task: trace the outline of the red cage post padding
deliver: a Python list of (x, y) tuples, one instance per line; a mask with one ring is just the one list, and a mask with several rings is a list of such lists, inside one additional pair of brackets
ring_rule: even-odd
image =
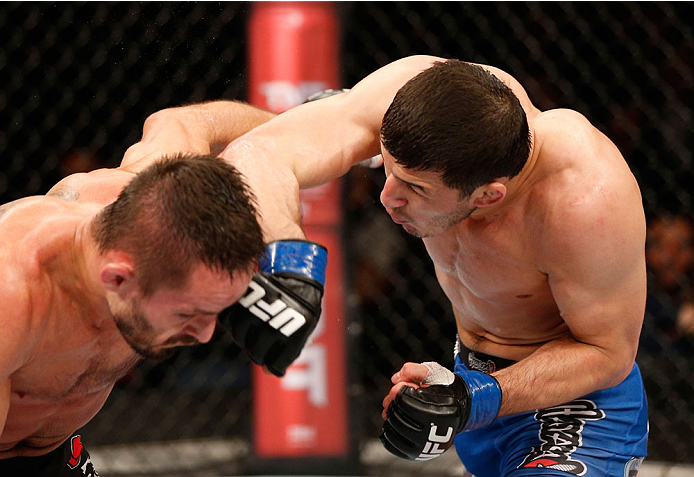
[[(256, 366), (253, 371), (254, 433), (254, 454), (261, 458), (286, 458), (306, 456), (326, 457), (347, 455), (349, 448), (348, 409), (346, 379), (345, 320), (343, 296), (343, 265), (339, 233), (342, 217), (340, 205), (340, 181), (334, 181), (324, 186), (301, 192), (305, 229), (308, 238), (328, 247), (328, 264), (322, 317), (310, 343), (282, 379), (266, 375)], [(249, 27), (249, 60), (250, 102), (278, 113), (299, 104), (313, 93), (338, 86), (338, 27), (333, 3), (328, 2), (254, 2)]]

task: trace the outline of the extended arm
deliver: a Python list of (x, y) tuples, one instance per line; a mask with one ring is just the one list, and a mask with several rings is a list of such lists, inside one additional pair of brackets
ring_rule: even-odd
[(357, 162), (372, 157), (380, 152), (379, 136), (382, 118), (399, 88), (417, 74), (441, 58), (425, 56), (412, 56), (390, 63), (363, 79), (348, 92), (295, 107), (283, 113), (271, 121), (257, 128), (230, 144), (221, 155), (236, 163), (264, 161), (276, 170), (282, 167), (297, 178), (301, 189), (325, 183), (344, 174)]
[[(157, 111), (149, 116), (144, 124), (142, 139), (126, 151), (120, 169), (136, 173), (156, 161), (166, 156), (183, 152), (204, 155), (214, 155), (239, 136), (273, 118), (275, 114), (236, 101), (216, 101)], [(288, 238), (305, 238), (300, 223), (300, 212), (297, 182), (295, 178), (260, 161), (253, 164), (239, 164), (232, 159), (228, 161), (240, 170), (256, 197), (260, 222), (266, 242)]]
[(204, 155), (215, 155), (235, 139), (257, 126), (270, 120), (275, 114), (241, 102), (220, 100), (216, 101), (166, 109), (151, 114), (145, 121), (141, 140), (126, 151), (120, 168), (133, 172), (138, 172), (164, 155), (185, 152)]
[[(241, 172), (255, 197), (259, 219), (268, 248), (259, 261), (259, 270), (255, 274), (246, 295), (236, 304), (222, 312), (219, 317), (223, 326), (230, 331), (235, 342), (244, 349), (255, 362), (266, 366), (275, 374), (282, 375), (301, 350), (308, 337), (315, 327), (320, 315), (327, 252), (320, 245), (305, 241), (305, 236), (301, 226), (297, 178), (261, 161), (238, 164), (231, 159), (229, 162)], [(275, 115), (241, 103), (229, 101), (217, 101), (160, 111), (152, 115), (146, 120), (141, 141), (130, 147), (124, 156), (121, 169), (135, 173), (168, 155), (187, 153), (199, 155), (214, 155), (239, 135), (270, 119)], [(260, 303), (273, 305), (265, 313)]]
[[(446, 60), (438, 57), (418, 55), (404, 58), (391, 63), (370, 74), (347, 92), (290, 109), (269, 122), (252, 130), (229, 145), (222, 155), (229, 160), (236, 162), (264, 160), (280, 168), (279, 163), (288, 168), (297, 177), (301, 189), (320, 185), (344, 174), (356, 163), (380, 154), (380, 131), (383, 117), (399, 89), (408, 81), (435, 62)], [(481, 65), (499, 78), (512, 89), (529, 115), (538, 112), (531, 103), (524, 89), (512, 76), (497, 68)]]

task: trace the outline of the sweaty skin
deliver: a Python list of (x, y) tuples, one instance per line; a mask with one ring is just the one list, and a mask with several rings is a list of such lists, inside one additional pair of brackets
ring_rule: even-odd
[[(245, 122), (236, 122), (215, 137), (199, 135), (195, 138), (163, 114), (150, 117), (145, 126), (143, 140), (129, 149), (120, 168), (76, 174), (63, 179), (44, 196), (24, 198), (0, 207), (0, 235), (3, 245), (0, 251), (0, 267), (3, 271), (0, 314), (0, 459), (46, 454), (57, 447), (93, 417), (103, 405), (115, 382), (142, 359), (126, 342), (114, 322), (110, 304), (117, 303), (102, 282), (100, 272), (104, 258), (99, 255), (88, 231), (89, 222), (99, 210), (116, 199), (118, 194), (137, 172), (166, 154), (181, 152), (208, 154), (217, 141), (226, 143), (273, 115), (236, 103), (227, 103), (226, 107), (234, 117), (245, 118)], [(153, 326), (153, 350), (162, 351), (178, 344), (209, 341), (216, 325), (216, 314), (243, 296), (251, 277), (249, 272), (237, 272), (233, 276), (200, 265), (194, 269), (186, 284), (180, 289), (160, 288), (150, 297), (142, 300), (142, 310)], [(278, 223), (289, 224), (299, 211), (292, 211), (289, 218), (282, 216), (294, 206), (290, 200), (278, 210), (264, 210), (267, 219), (278, 213)], [(203, 105), (194, 111), (198, 118), (215, 119), (215, 113)], [(297, 223), (278, 234), (289, 236), (301, 231)], [(153, 124), (161, 124), (166, 132), (150, 134)]]
[[(471, 349), (520, 362), (495, 373), (504, 393), (500, 416), (555, 405), (620, 383), (629, 373), (634, 362), (645, 305), (646, 278), (644, 254), (645, 222), (638, 185), (617, 148), (581, 114), (565, 109), (541, 111), (534, 107), (519, 82), (497, 68), (483, 66), (513, 89), (526, 113), (534, 145), (523, 171), (515, 178), (498, 178), (465, 197), (442, 185), (439, 173), (405, 170), (379, 143), (381, 119), (400, 86), (439, 58), (416, 56), (392, 62), (361, 81), (349, 92), (294, 108), (236, 140), (222, 153), (225, 158), (237, 157), (252, 147), (256, 158), (276, 161), (275, 169), (287, 168), (295, 174), (302, 188), (317, 185), (346, 173), (354, 163), (382, 152), (387, 179), (380, 198), (386, 210), (409, 233), (422, 236), (440, 284), (452, 304), (461, 341)], [(393, 378), (394, 387), (384, 401), (385, 409), (402, 385), (417, 385), (427, 375), (425, 366), (409, 362)]]

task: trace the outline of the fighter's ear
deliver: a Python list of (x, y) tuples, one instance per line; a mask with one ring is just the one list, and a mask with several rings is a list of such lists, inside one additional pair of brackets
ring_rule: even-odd
[(129, 255), (122, 252), (110, 251), (106, 253), (106, 259), (100, 271), (100, 277), (101, 281), (107, 290), (118, 294), (119, 296), (124, 297), (135, 291), (137, 286), (133, 261)]
[(501, 182), (497, 181), (493, 181), (477, 188), (472, 195), (472, 204), (476, 207), (480, 208), (494, 205), (500, 202), (504, 199), (507, 192), (506, 186)]

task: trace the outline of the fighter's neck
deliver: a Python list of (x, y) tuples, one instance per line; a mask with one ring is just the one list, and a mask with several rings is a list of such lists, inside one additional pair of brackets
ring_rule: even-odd
[(101, 258), (90, 231), (90, 220), (75, 223), (71, 236), (67, 238), (61, 249), (49, 267), (53, 282), (74, 299), (80, 302), (83, 307), (94, 312), (89, 314), (91, 319), (102, 316), (101, 309), (108, 309), (106, 302), (105, 291), (99, 276)]
[(474, 220), (483, 219), (491, 219), (496, 216), (503, 213), (516, 204), (519, 198), (523, 197), (532, 186), (533, 180), (538, 174), (538, 161), (541, 144), (537, 140), (533, 129), (531, 129), (531, 136), (533, 140), (528, 158), (520, 173), (512, 178), (505, 178), (499, 181), (504, 184), (506, 191), (506, 196), (498, 203), (488, 207), (482, 207), (475, 210), (469, 217)]
[(540, 144), (536, 143), (534, 131), (532, 131), (532, 136), (533, 140), (528, 158), (520, 173), (512, 178), (506, 183), (507, 197), (511, 199), (524, 193), (529, 189), (533, 178), (537, 175), (538, 167), (538, 160), (540, 148)]

